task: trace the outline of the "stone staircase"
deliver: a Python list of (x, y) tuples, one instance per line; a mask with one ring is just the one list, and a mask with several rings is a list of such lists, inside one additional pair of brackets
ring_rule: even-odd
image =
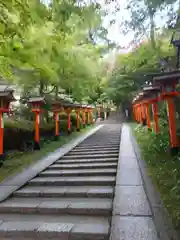
[(20, 189), (14, 192), (10, 198), (0, 204), (0, 239), (4, 239), (8, 240), (13, 239), (25, 239), (30, 240), (34, 239), (85, 240), (109, 240), (112, 212), (112, 206), (114, 194), (114, 189), (116, 181), (116, 172), (119, 152), (120, 134), (120, 124), (108, 124), (101, 128), (94, 134), (46, 169)]

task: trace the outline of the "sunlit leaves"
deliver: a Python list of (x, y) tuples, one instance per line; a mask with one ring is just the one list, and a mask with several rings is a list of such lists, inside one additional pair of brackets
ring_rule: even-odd
[[(168, 40), (168, 36), (163, 35), (158, 37), (157, 46), (156, 50), (153, 49), (150, 41), (145, 42), (140, 45), (131, 52), (127, 54), (122, 54), (118, 55), (116, 61), (115, 68), (109, 78), (109, 86), (108, 93), (111, 99), (113, 99), (116, 103), (131, 102), (132, 99), (135, 92), (139, 90), (141, 87), (148, 79), (146, 75), (149, 73), (159, 72), (161, 70), (159, 60), (168, 56), (174, 56), (174, 50), (169, 44)], [(167, 64), (172, 67), (176, 65), (173, 62), (174, 58)]]

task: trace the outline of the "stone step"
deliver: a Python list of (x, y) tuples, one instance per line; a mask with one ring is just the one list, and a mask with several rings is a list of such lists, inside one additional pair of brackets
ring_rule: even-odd
[(85, 163), (73, 164), (75, 163), (67, 164), (59, 164), (59, 161), (58, 164), (54, 164), (48, 167), (48, 169), (65, 169), (63, 170), (68, 169), (94, 169), (109, 168), (107, 169), (111, 168), (116, 169), (117, 165), (117, 163), (89, 163), (90, 162)]
[(0, 239), (9, 240), (46, 240), (50, 239), (55, 240), (109, 240), (111, 219), (112, 215), (112, 209), (116, 179), (116, 172), (119, 154), (120, 136), (119, 131), (121, 126), (117, 125), (107, 125), (101, 128), (101, 129), (47, 168), (36, 177), (32, 179), (24, 186), (20, 189), (14, 192), (10, 198), (5, 201), (0, 203), (0, 229)]
[[(4, 221), (14, 221), (18, 220), (31, 221), (37, 221), (42, 222), (45, 220), (48, 222), (59, 222), (76, 223), (83, 223), (88, 224), (92, 222), (94, 222), (97, 224), (99, 224), (101, 222), (108, 222), (108, 220), (112, 217), (95, 216), (97, 217), (91, 216), (84, 216), (82, 215), (78, 216), (73, 215), (61, 214), (53, 215), (53, 219), (52, 216), (49, 214), (28, 214), (21, 212), (23, 213), (13, 213), (15, 214), (9, 213), (0, 213), (0, 221), (1, 219)], [(20, 198), (19, 200), (21, 200)]]
[(45, 240), (51, 239), (66, 240), (109, 240), (109, 225), (108, 221), (103, 221), (98, 224), (92, 219), (92, 222), (87, 224), (85, 223), (80, 223), (54, 222), (50, 222), (44, 221), (40, 222), (36, 220), (34, 221), (23, 221), (19, 220), (15, 221), (0, 221), (0, 239), (5, 240), (34, 240), (38, 239)]
[(107, 154), (109, 153), (105, 154), (95, 154), (91, 155), (93, 154), (87, 152), (86, 154), (82, 155), (77, 154), (75, 155), (67, 155), (63, 156), (62, 160), (63, 159), (84, 159), (85, 157), (89, 159), (94, 158), (110, 158), (114, 157), (116, 158), (119, 156), (117, 155), (119, 154), (115, 153)]
[(108, 176), (104, 176), (94, 177), (88, 176), (90, 177), (37, 177), (29, 181), (28, 184), (32, 186), (41, 186), (45, 185), (50, 186), (66, 186), (70, 185), (77, 186), (91, 185), (95, 186), (114, 186), (115, 184), (116, 177)]
[(50, 215), (59, 214), (77, 215), (104, 216), (111, 216), (112, 212), (112, 200), (107, 198), (51, 198), (20, 198), (12, 197), (12, 198), (2, 203), (0, 203), (0, 213), (22, 213), (33, 214), (37, 213), (42, 214), (52, 214)]
[(93, 139), (88, 140), (90, 141), (85, 141), (80, 144), (79, 146), (92, 146), (92, 145), (96, 146), (96, 143), (101, 146), (106, 145), (111, 145), (116, 144), (114, 145), (119, 145), (120, 141), (120, 137), (119, 139), (109, 140), (107, 140), (107, 136), (101, 136), (98, 140), (97, 138)]
[(48, 187), (50, 186), (36, 186), (32, 187), (30, 186), (26, 186), (19, 190), (14, 192), (12, 196), (19, 197), (24, 197), (22, 198), (29, 197), (44, 197), (48, 198), (67, 197), (78, 197), (95, 198), (93, 197), (100, 198), (113, 198), (114, 192), (114, 188), (110, 186), (72, 186), (60, 187), (62, 186), (57, 187), (51, 186), (51, 188)]
[(83, 169), (79, 170), (74, 169), (76, 170), (46, 170), (40, 173), (39, 176), (44, 177), (52, 177), (69, 176), (116, 176), (116, 169)]
[(85, 155), (83, 156), (87, 155), (91, 155), (90, 154), (94, 155), (95, 153), (95, 155), (98, 154), (98, 155), (100, 154), (104, 155), (105, 154), (119, 154), (119, 150), (118, 148), (115, 150), (103, 150), (103, 151), (98, 149), (93, 151), (88, 151), (82, 150), (84, 151), (78, 151), (78, 152), (73, 150), (67, 153), (69, 154), (66, 155), (70, 156), (68, 155)]
[(90, 144), (86, 145), (88, 144), (83, 144), (82, 146), (82, 144), (78, 146), (76, 146), (76, 149), (89, 149), (87, 148), (96, 149), (101, 149), (105, 148), (105, 146), (109, 148), (112, 148), (110, 147), (115, 148), (119, 148), (119, 143), (115, 144), (100, 144), (96, 143), (98, 144)]
[(101, 148), (97, 147), (99, 148), (94, 148), (88, 147), (90, 148), (86, 148), (80, 149), (82, 148), (77, 148), (77, 147), (72, 150), (73, 152), (77, 152), (77, 153), (81, 152), (86, 151), (92, 152), (100, 150), (98, 151), (112, 151), (110, 150), (114, 151), (118, 151), (119, 153), (119, 145), (118, 147), (114, 147), (110, 148), (112, 147), (108, 147), (106, 148), (105, 146)]
[(64, 160), (63, 159), (63, 158), (57, 161), (56, 160), (56, 164), (67, 164), (71, 163), (69, 164), (76, 163), (111, 163), (115, 162), (115, 164), (118, 160), (118, 156), (117, 158), (104, 158), (100, 159), (102, 158), (92, 159), (81, 159), (67, 160), (68, 159)]

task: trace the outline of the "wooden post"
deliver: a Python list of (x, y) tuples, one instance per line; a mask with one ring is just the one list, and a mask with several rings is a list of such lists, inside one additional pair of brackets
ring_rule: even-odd
[(37, 109), (35, 112), (35, 133), (34, 148), (35, 150), (39, 150), (40, 148), (40, 139), (39, 130), (40, 116), (39, 117), (40, 113), (40, 110)]
[(84, 129), (86, 125), (86, 117), (85, 110), (86, 109), (82, 108), (82, 122)]
[(135, 111), (135, 106), (133, 104), (132, 108), (133, 112), (133, 117), (136, 122)]
[(139, 106), (139, 123), (143, 124), (143, 118), (142, 113), (143, 115), (142, 111), (142, 108), (140, 103)]
[(79, 117), (80, 119), (79, 113), (80, 113), (78, 108), (76, 111), (76, 125), (78, 133), (80, 130), (80, 120)]
[(3, 113), (4, 112), (0, 111), (0, 166), (2, 166), (2, 162), (4, 159), (3, 142), (4, 136), (4, 126)]
[(59, 137), (59, 114), (56, 110), (55, 115), (55, 140), (57, 141)]
[(140, 123), (140, 117), (139, 104), (137, 106), (137, 115), (138, 123)]
[(141, 108), (141, 123), (142, 125), (146, 125), (146, 120), (145, 107), (144, 103), (142, 103), (140, 104)]
[(145, 103), (146, 115), (146, 119), (148, 130), (151, 131), (151, 122), (149, 108), (149, 102), (147, 102)]
[(134, 107), (134, 116), (136, 123), (137, 121), (137, 114), (136, 109), (137, 111), (136, 106), (135, 104)]
[(98, 116), (99, 120), (101, 116), (100, 113), (100, 107), (98, 107)]
[(153, 102), (152, 105), (153, 116), (154, 124), (154, 130), (155, 134), (158, 134), (159, 133), (159, 129), (158, 114), (158, 107), (157, 102)]
[(89, 110), (90, 118), (90, 124), (93, 124), (93, 116), (92, 109)]
[(165, 98), (167, 103), (167, 110), (169, 126), (170, 140), (172, 151), (173, 149), (175, 150), (178, 146), (178, 144), (176, 132), (176, 128), (175, 111), (174, 101), (173, 97), (169, 96), (165, 96), (167, 97)]
[(71, 118), (70, 113), (71, 115), (71, 109), (68, 109), (67, 112), (67, 121), (68, 127), (67, 125), (68, 129), (68, 134), (72, 133), (71, 132)]
[(90, 125), (90, 111), (91, 110), (87, 109), (87, 124)]

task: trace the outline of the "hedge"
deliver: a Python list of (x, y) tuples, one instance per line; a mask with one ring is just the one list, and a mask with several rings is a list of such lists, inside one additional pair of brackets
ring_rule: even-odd
[[(18, 149), (19, 150), (24, 150), (28, 148), (32, 148), (33, 144), (34, 136), (34, 125), (35, 125), (34, 121), (22, 120), (16, 120), (8, 118), (9, 119), (5, 119), (4, 128), (4, 150), (6, 151)], [(41, 142), (49, 141), (53, 139), (54, 138), (55, 130), (55, 122), (53, 121), (50, 123), (45, 123), (41, 122), (40, 125), (40, 132)], [(67, 114), (63, 113), (61, 113), (59, 119), (61, 120), (59, 121), (60, 135), (66, 135), (67, 133)], [(76, 114), (72, 112), (71, 117), (71, 125), (72, 131), (76, 131)], [(81, 129), (82, 128), (82, 124), (80, 124)], [(80, 117), (80, 122), (82, 122), (81, 119)]]

